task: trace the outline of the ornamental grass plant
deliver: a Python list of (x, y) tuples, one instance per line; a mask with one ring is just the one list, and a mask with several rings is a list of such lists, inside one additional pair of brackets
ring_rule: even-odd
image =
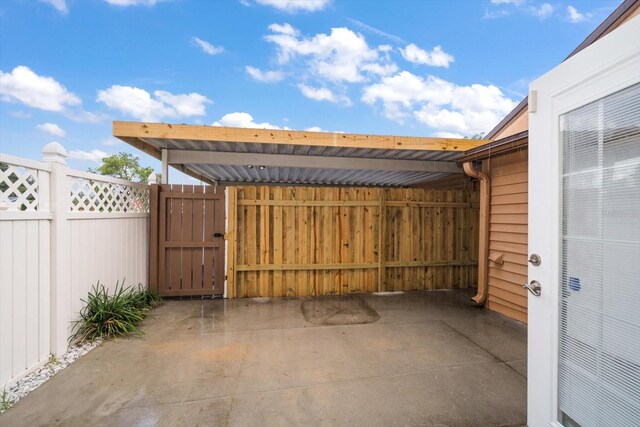
[(76, 343), (92, 342), (97, 339), (105, 339), (144, 334), (137, 325), (148, 315), (150, 310), (161, 302), (159, 295), (151, 291), (144, 289), (139, 284), (137, 288), (124, 286), (124, 280), (121, 286), (118, 281), (111, 296), (105, 286), (99, 283), (93, 286), (86, 300), (82, 300), (85, 304), (80, 313), (80, 319), (73, 322), (73, 332), (68, 341)]

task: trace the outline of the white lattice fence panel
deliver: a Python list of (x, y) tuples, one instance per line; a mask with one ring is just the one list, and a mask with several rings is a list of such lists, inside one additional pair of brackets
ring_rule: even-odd
[(70, 212), (77, 212), (85, 211), (94, 212), (133, 213), (145, 213), (149, 212), (149, 191), (147, 186), (143, 185), (130, 185), (80, 177), (71, 176), (71, 195)]
[(33, 211), (37, 211), (39, 206), (39, 199), (38, 188), (39, 184), (38, 175), (38, 170), (23, 166), (0, 162), (0, 196), (2, 201), (8, 206), (10, 210)]

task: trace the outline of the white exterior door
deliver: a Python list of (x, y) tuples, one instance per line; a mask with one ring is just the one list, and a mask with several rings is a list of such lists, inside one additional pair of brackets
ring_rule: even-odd
[(540, 295), (529, 294), (528, 302), (528, 426), (533, 427), (549, 425), (571, 427), (608, 426), (640, 426), (640, 17), (636, 17), (531, 84), (529, 103), (529, 253), (540, 256), (540, 265), (529, 264), (529, 280), (540, 284)]

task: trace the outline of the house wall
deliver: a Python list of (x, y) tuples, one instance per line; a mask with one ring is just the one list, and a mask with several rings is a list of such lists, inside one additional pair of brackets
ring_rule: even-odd
[[(489, 236), (488, 296), (487, 307), (522, 322), (527, 322), (527, 294), (521, 285), (527, 282), (528, 196), (528, 151), (524, 149), (519, 151), (493, 157), (483, 161), (484, 168), (489, 171), (491, 179), (490, 225)], [(491, 261), (502, 257), (502, 263)]]
[(525, 107), (522, 112), (518, 114), (515, 118), (496, 134), (491, 140), (497, 140), (502, 139), (515, 134), (528, 130), (528, 108)]

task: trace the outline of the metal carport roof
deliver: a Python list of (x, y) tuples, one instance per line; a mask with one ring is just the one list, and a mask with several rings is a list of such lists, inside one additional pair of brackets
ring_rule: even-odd
[(271, 183), (291, 184), (409, 186), (425, 183), (451, 174), (464, 173), (457, 162), (467, 150), (488, 142), (483, 140), (372, 135), (282, 130), (256, 129), (113, 121), (113, 135), (135, 147), (163, 161), (163, 173), (167, 173), (167, 166), (171, 165), (189, 175), (209, 183), (236, 184)]

